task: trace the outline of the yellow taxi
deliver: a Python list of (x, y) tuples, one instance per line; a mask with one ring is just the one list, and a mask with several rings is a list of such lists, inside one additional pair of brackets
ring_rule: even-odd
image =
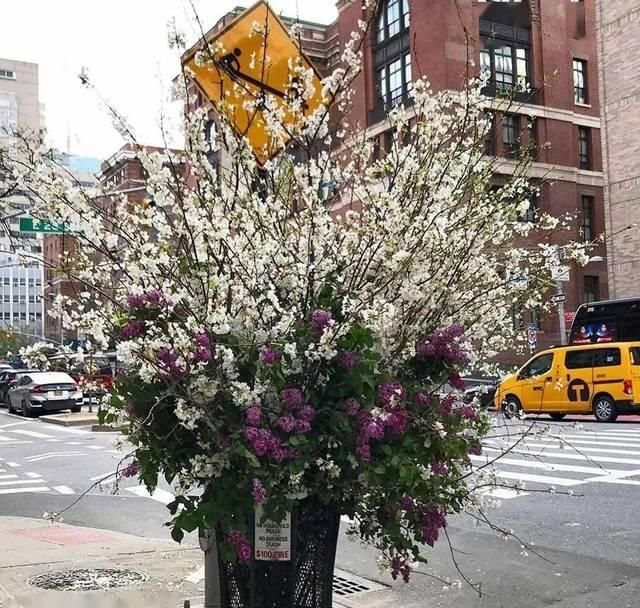
[(496, 391), (495, 406), (508, 417), (516, 416), (521, 412), (547, 414), (558, 421), (568, 414), (593, 414), (599, 422), (615, 421), (619, 414), (640, 414), (640, 342), (620, 342), (612, 343), (557, 347), (538, 353), (515, 373), (504, 378)]

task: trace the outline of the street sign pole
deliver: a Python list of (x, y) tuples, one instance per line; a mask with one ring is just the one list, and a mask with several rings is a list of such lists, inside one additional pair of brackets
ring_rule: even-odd
[(561, 345), (565, 345), (567, 343), (566, 334), (565, 311), (565, 306), (564, 301), (566, 296), (563, 291), (562, 281), (558, 279), (556, 282), (556, 293), (558, 308), (558, 317), (559, 321), (560, 337)]

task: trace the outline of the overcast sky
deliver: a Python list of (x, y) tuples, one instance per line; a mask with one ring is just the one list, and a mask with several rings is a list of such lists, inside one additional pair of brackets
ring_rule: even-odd
[[(179, 72), (178, 55), (167, 46), (167, 24), (173, 16), (190, 43), (196, 41), (198, 32), (188, 0), (2, 0), (2, 33), (0, 37), (0, 57), (39, 63), (40, 70), (40, 101), (46, 105), (46, 125), (50, 144), (66, 151), (69, 134), (71, 153), (107, 158), (123, 144), (111, 125), (111, 121), (93, 93), (82, 88), (77, 77), (82, 66), (86, 66), (96, 87), (130, 122), (139, 141), (150, 144), (161, 144), (159, 117), (168, 95), (171, 78)], [(335, 0), (270, 0), (275, 12), (329, 24), (337, 15)], [(253, 0), (192, 0), (206, 30), (220, 17), (236, 5), (250, 6)]]

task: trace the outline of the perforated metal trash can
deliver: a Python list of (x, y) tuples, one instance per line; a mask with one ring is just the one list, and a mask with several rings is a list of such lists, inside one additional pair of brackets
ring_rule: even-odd
[[(223, 608), (332, 608), (332, 584), (340, 517), (336, 507), (324, 505), (313, 499), (302, 500), (292, 514), (291, 525), (292, 529), (291, 560), (286, 562), (275, 562), (252, 560), (246, 564), (219, 562), (222, 603)], [(254, 522), (250, 522), (252, 531)]]

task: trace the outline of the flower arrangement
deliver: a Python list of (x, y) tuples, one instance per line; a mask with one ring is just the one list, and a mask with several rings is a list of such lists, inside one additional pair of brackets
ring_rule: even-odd
[[(288, 140), (296, 144), (296, 156), (284, 152), (260, 167), (245, 140), (221, 119), (216, 145), (224, 149), (230, 166), (223, 169), (211, 165), (211, 145), (204, 137), (207, 114), (202, 110), (185, 113), (185, 151), (157, 153), (138, 147), (137, 157), (147, 173), (145, 188), (153, 204), (132, 204), (126, 197), (103, 191), (97, 198), (69, 180), (39, 146), (22, 139), (9, 166), (16, 183), (37, 202), (32, 214), (68, 225), (78, 244), (61, 272), (81, 287), (78, 298), (58, 297), (53, 313), (68, 327), (84, 332), (99, 349), (111, 344), (128, 371), (119, 377), (100, 414), (103, 422), (127, 421), (135, 455), (127, 474), (136, 475), (152, 491), (163, 477), (174, 489), (172, 536), (179, 541), (187, 530), (215, 528), (223, 532), (223, 559), (245, 561), (251, 556), (248, 522), (257, 505), (276, 521), (309, 497), (353, 519), (352, 531), (378, 548), (394, 576), (408, 580), (413, 562), (425, 559), (423, 549), (440, 539), (448, 517), (473, 502), (469, 455), (477, 453), (491, 424), (485, 414), (460, 400), (464, 368), (479, 367), (523, 337), (512, 326), (512, 310), (540, 307), (554, 261), (549, 231), (569, 224), (538, 212), (534, 222), (522, 220), (535, 190), (526, 179), (527, 155), (509, 169), (500, 188), (492, 187), (492, 177), (501, 167), (484, 156), (483, 141), (490, 127), (479, 80), (460, 92), (432, 93), (424, 78), (413, 81), (411, 112), (397, 106), (388, 116), (394, 144), (386, 155), (375, 157), (372, 141), (352, 129), (330, 128), (326, 106), (305, 116), (300, 101), (315, 95), (312, 78), (302, 78), (303, 88), (292, 112), (300, 121), (282, 129), (282, 112), (263, 107), (266, 127), (281, 149)], [(338, 112), (349, 113), (349, 82), (357, 71), (363, 36), (355, 33), (343, 52), (343, 66), (323, 82), (323, 99), (333, 99)], [(522, 238), (539, 236), (540, 247), (521, 246)]]

